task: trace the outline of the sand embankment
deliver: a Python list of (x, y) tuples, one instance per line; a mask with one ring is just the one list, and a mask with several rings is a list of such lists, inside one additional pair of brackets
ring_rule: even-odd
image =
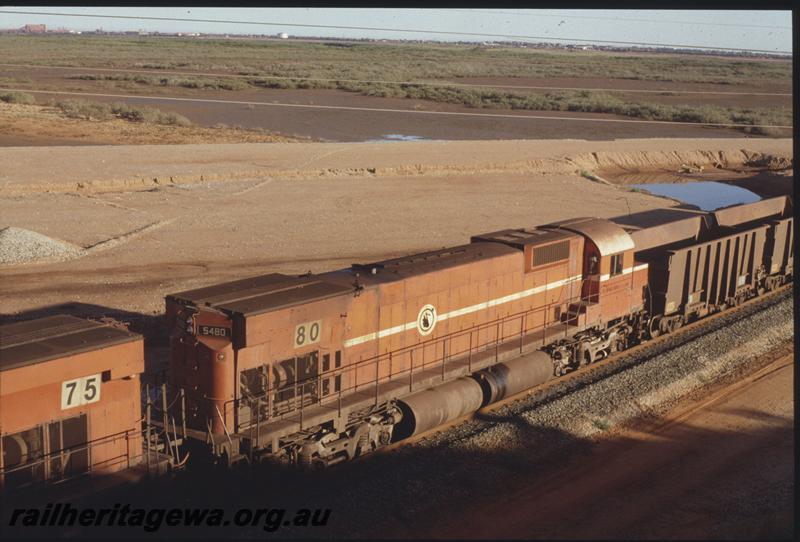
[(369, 143), (330, 143), (100, 146), (66, 147), (12, 147), (0, 149), (0, 197), (49, 192), (95, 192), (151, 189), (158, 185), (252, 179), (302, 179), (328, 177), (444, 176), (494, 173), (569, 174), (584, 170), (599, 173), (612, 172), (675, 171), (683, 165), (730, 169), (746, 166), (785, 168), (792, 164), (792, 139), (637, 139), (606, 141), (564, 140), (554, 141), (519, 140), (503, 141), (436, 141)]

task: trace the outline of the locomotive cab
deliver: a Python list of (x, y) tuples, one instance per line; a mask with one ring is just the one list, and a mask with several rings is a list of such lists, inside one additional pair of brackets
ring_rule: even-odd
[(629, 234), (621, 227), (605, 219), (595, 218), (578, 218), (545, 225), (541, 228), (559, 231), (563, 230), (581, 235), (584, 239), (581, 300), (569, 307), (569, 319), (572, 324), (581, 328), (585, 327), (604, 326), (615, 323), (642, 309), (644, 298), (643, 294), (647, 279), (647, 264), (634, 262), (634, 244)]

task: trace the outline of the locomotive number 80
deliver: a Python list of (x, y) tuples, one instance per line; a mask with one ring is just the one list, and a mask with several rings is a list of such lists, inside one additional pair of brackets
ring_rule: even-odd
[(321, 320), (316, 320), (318, 321), (307, 322), (297, 325), (294, 334), (294, 346), (297, 348), (307, 345), (319, 342), (321, 327)]

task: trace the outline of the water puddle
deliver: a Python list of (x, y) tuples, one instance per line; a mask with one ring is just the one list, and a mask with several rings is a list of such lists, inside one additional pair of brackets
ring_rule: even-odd
[(742, 203), (752, 203), (761, 199), (758, 195), (744, 188), (724, 183), (709, 181), (696, 181), (698, 182), (676, 183), (634, 184), (629, 186), (661, 196), (667, 196), (688, 204), (694, 205), (704, 211), (712, 211), (719, 208)]
[(384, 134), (378, 139), (373, 139), (365, 141), (367, 142), (375, 142), (398, 141), (418, 141), (427, 140), (424, 137), (415, 135), (397, 134)]

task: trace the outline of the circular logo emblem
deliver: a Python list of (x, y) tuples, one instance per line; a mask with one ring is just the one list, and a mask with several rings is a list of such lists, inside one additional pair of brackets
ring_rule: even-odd
[(425, 304), (420, 310), (417, 321), (417, 327), (420, 334), (424, 336), (430, 334), (433, 330), (436, 324), (437, 314), (435, 307), (430, 304)]

